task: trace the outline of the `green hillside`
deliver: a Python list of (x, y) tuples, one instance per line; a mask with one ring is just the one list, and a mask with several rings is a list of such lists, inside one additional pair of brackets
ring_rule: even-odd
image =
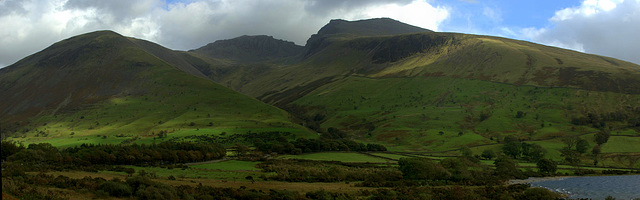
[(267, 36), (245, 36), (213, 43), (193, 51), (173, 51), (149, 42), (121, 36), (112, 32), (95, 32), (65, 40), (0, 71), (0, 86), (8, 95), (0, 103), (4, 136), (28, 143), (45, 141), (64, 146), (86, 143), (144, 143), (192, 135), (276, 131), (291, 132), (312, 137), (322, 134), (345, 133), (349, 138), (368, 143), (380, 143), (395, 151), (432, 152), (456, 154), (458, 149), (467, 146), (478, 152), (488, 149), (500, 151), (505, 136), (513, 136), (520, 141), (534, 143), (547, 148), (549, 158), (562, 160), (561, 151), (567, 138), (579, 137), (588, 140), (591, 149), (595, 146), (596, 133), (605, 132), (612, 135), (611, 140), (602, 145), (602, 153), (613, 161), (621, 156), (637, 156), (640, 150), (629, 146), (640, 134), (640, 66), (615, 59), (505, 38), (454, 33), (440, 33), (418, 28), (390, 19), (373, 19), (357, 21), (333, 20), (310, 38), (305, 48)]
[(267, 131), (285, 131), (303, 134), (310, 133), (305, 128), (291, 122), (290, 117), (286, 112), (216, 84), (209, 80), (191, 75), (172, 66), (148, 52), (150, 47), (143, 49), (132, 40), (112, 32), (94, 32), (65, 40), (0, 71), (0, 83), (3, 93), (0, 107), (3, 131), (3, 136), (12, 140), (26, 143), (49, 142), (57, 146), (67, 146), (85, 143), (125, 143), (137, 140), (142, 143), (151, 142), (156, 138), (178, 135), (209, 134), (226, 132)]
[[(497, 144), (498, 140), (508, 135), (513, 135), (526, 140), (544, 140), (559, 137), (597, 132), (601, 121), (607, 129), (624, 130), (631, 129), (630, 134), (640, 135), (637, 124), (640, 120), (640, 95), (634, 95), (563, 88), (546, 88), (531, 86), (521, 86), (483, 81), (444, 77), (384, 78), (379, 79), (351, 76), (322, 86), (290, 104), (312, 116), (320, 114), (319, 122), (322, 128), (334, 127), (349, 133), (354, 137), (373, 142), (383, 142), (399, 150), (436, 151), (455, 149), (470, 145)], [(597, 124), (580, 124), (572, 120), (587, 118), (590, 114), (597, 116)], [(609, 116), (625, 116), (619, 118)]]
[[(489, 149), (500, 151), (501, 143), (505, 136), (513, 135), (523, 141), (533, 142), (549, 149), (547, 156), (557, 160), (562, 159), (560, 151), (564, 147), (563, 138), (579, 136), (589, 140), (591, 147), (595, 146), (594, 134), (603, 131), (634, 137), (640, 136), (640, 66), (620, 60), (522, 41), (496, 37), (455, 33), (441, 33), (415, 29), (399, 22), (386, 19), (353, 21), (333, 20), (308, 40), (305, 52), (296, 63), (270, 63), (259, 66), (236, 64), (227, 68), (228, 72), (210, 76), (214, 80), (235, 90), (284, 109), (305, 121), (305, 126), (325, 134), (331, 127), (344, 132), (352, 138), (367, 142), (383, 143), (395, 151), (454, 151), (466, 145), (478, 150)], [(611, 143), (604, 144), (605, 153), (620, 153), (633, 156), (640, 152), (637, 148), (615, 148), (619, 144), (625, 146), (629, 144), (613, 138)], [(210, 64), (213, 69), (224, 65)]]

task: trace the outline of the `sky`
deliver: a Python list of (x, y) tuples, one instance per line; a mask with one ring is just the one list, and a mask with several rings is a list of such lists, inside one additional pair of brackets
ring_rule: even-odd
[(124, 35), (152, 41), (171, 49), (180, 50), (195, 49), (217, 40), (234, 38), (243, 35), (269, 35), (301, 45), (305, 44), (307, 39), (332, 19), (354, 20), (387, 17), (435, 31), (490, 35), (519, 39), (589, 53), (608, 56), (640, 64), (640, 0), (135, 0), (0, 0), (0, 67), (8, 66), (59, 41), (76, 35), (99, 30), (112, 30)]

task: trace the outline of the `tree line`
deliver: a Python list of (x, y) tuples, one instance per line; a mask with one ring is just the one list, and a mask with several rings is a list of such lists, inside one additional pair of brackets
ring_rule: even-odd
[(223, 158), (226, 154), (225, 149), (218, 144), (183, 142), (165, 142), (147, 145), (143, 144), (122, 145), (104, 144), (97, 145), (93, 144), (83, 144), (76, 147), (61, 149), (61, 150), (48, 143), (30, 144), (26, 147), (7, 141), (2, 141), (2, 159), (10, 162), (25, 163), (37, 168), (43, 168), (52, 167), (56, 168), (67, 167), (76, 167), (96, 165), (160, 165), (203, 161)]

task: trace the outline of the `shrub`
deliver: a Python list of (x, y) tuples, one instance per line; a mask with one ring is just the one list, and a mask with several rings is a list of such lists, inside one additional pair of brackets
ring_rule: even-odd
[(560, 195), (549, 190), (542, 188), (529, 188), (525, 190), (520, 199), (531, 200), (542, 200), (559, 199)]
[(108, 193), (109, 195), (117, 197), (123, 197), (132, 195), (132, 190), (130, 186), (124, 183), (121, 183), (112, 181), (108, 181), (106, 182), (105, 182), (99, 186), (99, 189), (104, 191)]

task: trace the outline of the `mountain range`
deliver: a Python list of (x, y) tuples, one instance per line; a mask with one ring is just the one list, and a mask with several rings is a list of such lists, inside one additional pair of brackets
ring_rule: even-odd
[(98, 31), (66, 39), (0, 70), (0, 122), (3, 138), (30, 143), (48, 141), (60, 146), (69, 146), (87, 143), (149, 142), (159, 136), (179, 137), (209, 133), (260, 131), (294, 132), (297, 136), (311, 137), (337, 130), (358, 141), (382, 143), (394, 150), (429, 151), (495, 144), (502, 138), (511, 135), (529, 141), (546, 141), (553, 146), (559, 137), (572, 136), (593, 137), (594, 133), (607, 129), (621, 135), (640, 135), (640, 66), (612, 58), (500, 37), (431, 31), (386, 18), (355, 21), (332, 20), (308, 39), (305, 46), (267, 36), (244, 36), (214, 42), (190, 51), (174, 51), (148, 41), (123, 36), (111, 31)]

